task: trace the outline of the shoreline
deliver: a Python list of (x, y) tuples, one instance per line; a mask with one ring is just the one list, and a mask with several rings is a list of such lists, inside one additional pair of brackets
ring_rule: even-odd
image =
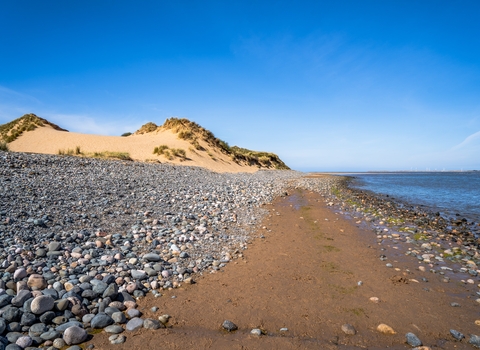
[[(451, 279), (466, 284), (479, 285), (470, 293), (470, 297), (480, 303), (480, 279), (476, 276), (480, 276), (480, 257), (479, 240), (467, 227), (477, 224), (459, 220), (450, 222), (433, 212), (389, 197), (372, 192), (349, 187), (349, 178), (345, 176), (339, 189), (334, 190), (329, 205), (340, 214), (373, 232), (376, 236), (376, 244), (381, 245), (396, 245), (395, 255), (402, 254), (416, 258), (419, 264), (427, 265), (426, 269), (433, 273), (438, 273), (443, 276), (448, 272), (448, 278), (443, 281), (447, 284)], [(458, 223), (455, 228), (454, 223)]]
[[(453, 222), (459, 219), (464, 219), (471, 222), (472, 226), (480, 223), (480, 213), (466, 209), (461, 210), (453, 208), (456, 207), (451, 204), (446, 207), (441, 207), (434, 201), (424, 201), (420, 198), (410, 199), (404, 199), (395, 196), (395, 194), (389, 193), (386, 191), (382, 193), (375, 192), (375, 189), (370, 190), (364, 184), (362, 177), (358, 177), (354, 175), (382, 175), (380, 174), (362, 174), (348, 174), (342, 175), (352, 179), (349, 187), (358, 191), (362, 191), (373, 194), (374, 196), (379, 197), (387, 198), (391, 201), (395, 201), (399, 205), (407, 207), (418, 207), (426, 211), (437, 214), (438, 213), (446, 220)], [(390, 175), (418, 175), (418, 173), (391, 173)], [(444, 172), (447, 174), (455, 174), (455, 172)], [(457, 198), (461, 196), (461, 194), (457, 194)], [(477, 173), (473, 172), (465, 172), (468, 173)]]
[[(427, 269), (422, 269), (415, 259), (395, 249), (409, 243), (398, 241), (395, 245), (386, 239), (379, 245), (367, 224), (359, 223), (359, 218), (345, 216), (335, 208), (328, 193), (311, 192), (319, 184), (307, 179), (300, 179), (297, 187), (287, 191), (289, 196), (279, 197), (265, 207), (271, 212), (258, 226), (242, 256), (218, 271), (200, 276), (195, 286), (188, 285), (165, 291), (161, 298), (146, 297), (138, 302), (138, 308), (146, 317), (153, 318), (165, 313), (172, 317), (166, 329), (158, 330), (154, 341), (148, 329), (127, 333), (126, 347), (178, 349), (195, 346), (200, 349), (268, 349), (358, 349), (406, 349), (414, 347), (405, 335), (412, 332), (424, 346), (415, 348), (426, 350), (438, 348), (443, 349), (471, 348), (466, 342), (477, 339), (467, 334), (478, 334), (476, 302), (467, 296), (475, 286), (468, 284), (447, 283), (441, 280), (451, 274), (447, 269), (445, 275), (433, 274)], [(119, 349), (118, 345), (110, 345), (107, 333), (101, 333), (90, 343), (103, 349)], [(223, 320), (231, 320), (239, 329), (229, 333), (221, 328)], [(376, 329), (383, 323), (393, 328), (395, 334), (384, 334)], [(463, 333), (467, 338), (455, 340), (449, 329)], [(251, 335), (254, 329), (259, 329), (261, 335)]]
[[(344, 201), (356, 210), (369, 215), (372, 220), (381, 216), (391, 216), (390, 221), (396, 221), (396, 225), (400, 230), (407, 229), (435, 231), (439, 234), (445, 235), (451, 239), (456, 240), (460, 240), (478, 248), (480, 233), (480, 223), (467, 219), (459, 213), (454, 217), (443, 215), (432, 207), (427, 205), (414, 203), (369, 190), (354, 187), (349, 184), (355, 179), (346, 175), (341, 181), (340, 192), (335, 193)], [(406, 226), (401, 228), (402, 224)]]

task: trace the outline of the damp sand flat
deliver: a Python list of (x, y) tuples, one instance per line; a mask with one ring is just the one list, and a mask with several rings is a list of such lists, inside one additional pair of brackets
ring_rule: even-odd
[[(384, 253), (371, 230), (360, 228), (354, 221), (345, 219), (327, 207), (324, 198), (317, 194), (299, 190), (287, 197), (279, 198), (266, 207), (271, 213), (258, 228), (257, 235), (265, 238), (256, 238), (242, 256), (219, 272), (198, 278), (196, 285), (183, 286), (179, 289), (167, 291), (159, 298), (148, 297), (139, 301), (139, 308), (146, 317), (155, 318), (164, 313), (171, 315), (170, 328), (154, 331), (144, 330), (125, 333), (127, 340), (123, 345), (110, 345), (106, 333), (97, 334), (92, 342), (96, 348), (109, 349), (132, 348), (161, 349), (334, 349), (341, 348), (396, 349), (411, 348), (405, 341), (405, 333), (414, 332), (426, 346), (448, 349), (469, 348), (465, 340), (459, 344), (448, 332), (453, 328), (467, 335), (478, 333), (480, 328), (475, 325), (478, 307), (474, 299), (468, 298), (473, 287), (462, 283), (443, 283), (439, 276), (418, 270), (418, 261), (399, 253), (390, 255), (394, 268), (388, 268), (378, 257)], [(221, 323), (227, 319), (235, 323), (239, 329), (231, 334), (221, 330)], [(376, 329), (381, 322), (391, 326), (397, 333), (393, 335), (380, 334)], [(341, 328), (346, 323), (354, 326), (357, 335), (346, 335)], [(252, 328), (261, 328), (265, 334), (260, 337), (249, 335)], [(371, 297), (379, 297), (380, 303), (370, 301)], [(150, 309), (155, 305), (160, 309), (154, 314)], [(458, 303), (460, 307), (451, 307), (452, 302)]]

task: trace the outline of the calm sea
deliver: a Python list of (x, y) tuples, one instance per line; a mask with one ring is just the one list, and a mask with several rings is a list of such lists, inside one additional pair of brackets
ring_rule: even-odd
[(460, 216), (476, 222), (480, 222), (480, 172), (444, 172), (420, 173), (417, 172), (413, 173), (390, 173), (378, 174), (372, 173), (351, 175), (355, 178), (351, 185), (357, 188), (387, 195), (415, 205), (424, 205), (428, 207), (433, 211), (438, 212), (445, 216), (450, 217), (460, 214)]

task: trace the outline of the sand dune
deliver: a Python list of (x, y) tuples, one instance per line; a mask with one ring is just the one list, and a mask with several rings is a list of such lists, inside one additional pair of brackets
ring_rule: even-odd
[[(75, 149), (78, 145), (82, 153), (105, 152), (127, 152), (134, 161), (159, 161), (163, 163), (169, 163), (183, 165), (204, 167), (217, 172), (254, 172), (258, 170), (257, 166), (240, 165), (234, 162), (228, 156), (200, 141), (205, 151), (194, 150), (188, 141), (178, 139), (177, 135), (170, 130), (162, 130), (157, 132), (140, 135), (131, 135), (127, 137), (113, 136), (106, 136), (60, 131), (56, 130), (48, 125), (46, 125), (24, 133), (9, 145), (10, 150), (16, 152), (28, 152), (48, 154), (58, 154), (60, 150)], [(166, 144), (170, 148), (180, 148), (186, 151), (186, 160), (182, 161), (178, 158), (171, 160), (153, 153), (154, 147)]]

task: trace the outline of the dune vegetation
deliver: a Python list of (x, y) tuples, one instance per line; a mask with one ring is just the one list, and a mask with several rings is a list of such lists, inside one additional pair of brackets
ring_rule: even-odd
[[(168, 118), (162, 126), (158, 126), (154, 123), (150, 122), (142, 126), (135, 134), (139, 135), (164, 130), (170, 130), (177, 135), (178, 138), (189, 142), (194, 150), (207, 153), (215, 161), (215, 157), (212, 151), (217, 151), (229, 156), (237, 164), (242, 165), (257, 166), (261, 168), (269, 168), (286, 170), (290, 169), (276, 154), (268, 152), (261, 152), (235, 146), (231, 146), (226, 142), (218, 138), (210, 131), (196, 123), (184, 118)], [(161, 150), (159, 149), (157, 154), (164, 154), (169, 157), (171, 152), (167, 149)], [(201, 143), (211, 148), (209, 151)]]
[(57, 125), (50, 122), (45, 119), (39, 117), (32, 113), (25, 115), (10, 122), (2, 125), (0, 125), (0, 141), (4, 142), (9, 143), (15, 140), (25, 132), (34, 130), (38, 127), (49, 125), (56, 130), (63, 131), (68, 131), (63, 129)]

